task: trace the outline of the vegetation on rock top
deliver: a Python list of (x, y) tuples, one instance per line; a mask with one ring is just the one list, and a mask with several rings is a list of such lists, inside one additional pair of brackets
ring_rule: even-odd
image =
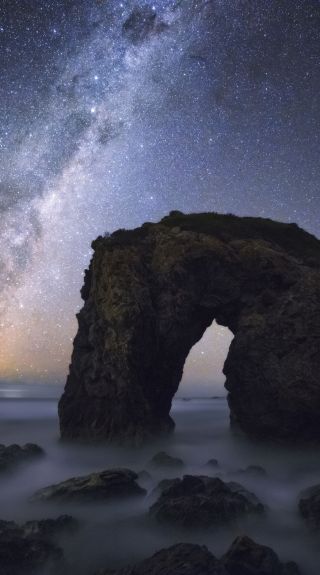
[[(178, 228), (183, 231), (195, 232), (214, 236), (226, 242), (236, 239), (241, 240), (263, 240), (277, 245), (291, 255), (300, 259), (309, 266), (320, 267), (320, 240), (294, 223), (283, 223), (268, 218), (252, 217), (242, 217), (231, 214), (222, 214), (214, 212), (185, 214), (179, 211), (172, 211), (158, 223), (147, 222), (140, 227), (131, 230), (121, 229), (117, 230), (110, 235), (106, 234), (104, 239), (111, 246), (127, 246), (145, 239), (152, 227), (162, 225), (172, 228)], [(94, 241), (93, 248), (97, 247)]]

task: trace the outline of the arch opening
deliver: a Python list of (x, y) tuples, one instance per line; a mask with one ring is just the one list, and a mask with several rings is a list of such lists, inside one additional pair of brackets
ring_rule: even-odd
[(214, 396), (226, 396), (227, 392), (224, 386), (226, 377), (223, 372), (223, 366), (228, 354), (231, 342), (234, 336), (228, 328), (220, 325), (214, 319), (212, 324), (207, 328), (201, 338), (191, 349), (184, 364), (183, 375), (175, 398), (210, 398)]

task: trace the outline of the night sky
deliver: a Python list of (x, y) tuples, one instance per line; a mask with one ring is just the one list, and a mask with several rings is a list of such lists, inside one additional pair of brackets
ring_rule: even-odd
[[(1, 248), (0, 253), (1, 296), (0, 317), (0, 379), (16, 381), (64, 382), (76, 327), (75, 314), (81, 304), (79, 292), (91, 254), (90, 242), (98, 235), (115, 229), (135, 227), (146, 221), (157, 221), (170, 210), (231, 212), (240, 215), (264, 216), (284, 221), (294, 221), (319, 237), (320, 233), (320, 166), (319, 162), (320, 118), (320, 2), (316, 0), (156, 0), (152, 3), (104, 0), (1, 0), (0, 5), (0, 155)], [(188, 360), (189, 381), (217, 380), (231, 337), (223, 328), (211, 329)]]

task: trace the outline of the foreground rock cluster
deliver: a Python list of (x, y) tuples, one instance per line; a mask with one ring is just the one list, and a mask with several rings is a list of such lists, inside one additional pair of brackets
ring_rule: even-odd
[[(164, 525), (178, 527), (182, 532), (191, 534), (192, 530), (214, 530), (218, 527), (232, 524), (235, 528), (239, 519), (252, 515), (260, 516), (262, 521), (268, 510), (258, 498), (238, 483), (222, 481), (219, 477), (212, 477), (204, 475), (187, 475), (173, 479), (164, 479), (148, 493), (138, 482), (145, 480), (148, 484), (152, 478), (148, 472), (135, 473), (129, 469), (116, 468), (72, 478), (44, 488), (35, 493), (31, 501), (38, 502), (79, 503), (124, 501), (129, 498), (146, 497), (145, 501), (150, 503), (144, 520)], [(159, 551), (150, 557), (134, 565), (115, 570), (109, 568), (99, 571), (100, 575), (301, 575), (298, 566), (292, 562), (282, 562), (272, 549), (242, 534), (236, 538), (223, 556), (218, 559), (206, 547), (189, 543), (180, 543)], [(73, 568), (66, 563), (60, 541), (62, 533), (68, 532), (71, 536), (81, 525), (71, 516), (63, 515), (55, 519), (45, 519), (28, 521), (21, 525), (11, 521), (0, 520), (0, 575), (35, 575), (44, 571), (46, 575), (64, 574), (69, 575)], [(300, 493), (297, 509), (312, 531), (320, 531), (320, 486), (316, 485)], [(185, 462), (160, 451), (149, 462), (151, 466), (183, 469)], [(265, 481), (266, 473), (260, 466), (250, 466), (237, 472), (238, 474), (257, 473), (261, 481)]]
[(84, 305), (78, 316), (79, 328), (75, 340), (69, 376), (59, 407), (61, 434), (63, 438), (78, 438), (137, 443), (173, 429), (174, 424), (169, 414), (172, 400), (181, 380), (184, 364), (190, 350), (214, 319), (231, 330), (234, 336), (224, 367), (232, 424), (254, 438), (291, 442), (320, 442), (320, 388), (318, 379), (320, 370), (319, 337), (320, 331), (320, 242), (294, 224), (284, 224), (265, 219), (213, 214), (183, 214), (174, 212), (157, 224), (146, 223), (140, 228), (131, 231), (119, 230), (108, 237), (100, 237), (93, 244), (94, 254), (82, 290)]

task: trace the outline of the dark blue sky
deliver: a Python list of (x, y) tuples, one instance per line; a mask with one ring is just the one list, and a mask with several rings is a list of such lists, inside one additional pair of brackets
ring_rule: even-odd
[[(0, 377), (43, 380), (64, 380), (75, 329), (74, 314), (80, 303), (79, 294), (83, 271), (89, 262), (91, 240), (103, 231), (136, 226), (147, 220), (157, 220), (170, 210), (231, 212), (297, 222), (313, 233), (320, 236), (319, 146), (320, 104), (320, 5), (318, 1), (239, 0), (159, 1), (149, 2), (6, 0), (0, 6), (1, 81), (0, 86), (0, 204), (2, 213), (0, 267), (2, 296)], [(203, 354), (199, 353), (199, 365), (203, 366)]]

